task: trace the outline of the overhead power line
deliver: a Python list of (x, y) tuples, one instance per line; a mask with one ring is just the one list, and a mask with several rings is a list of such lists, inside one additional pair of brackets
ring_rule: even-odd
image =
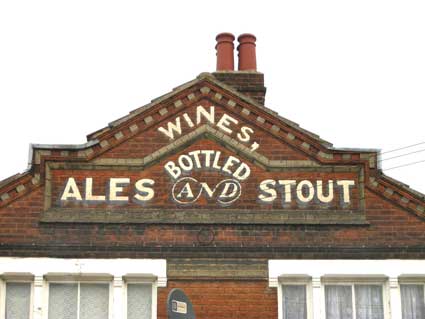
[(422, 142), (410, 145), (396, 149), (391, 150), (387, 151), (381, 153), (381, 155), (394, 152), (402, 150), (416, 146), (425, 144), (425, 140), (424, 142)]
[(397, 166), (386, 169), (384, 170), (386, 171), (395, 169), (404, 167), (409, 166), (410, 166), (421, 163), (425, 162), (425, 160), (420, 160), (422, 161), (418, 161), (409, 163), (402, 165)]
[(407, 156), (413, 154), (419, 153), (425, 151), (425, 149), (421, 149), (421, 150), (411, 152), (395, 156), (379, 160), (378, 162), (382, 162), (384, 161), (393, 159), (402, 157)]

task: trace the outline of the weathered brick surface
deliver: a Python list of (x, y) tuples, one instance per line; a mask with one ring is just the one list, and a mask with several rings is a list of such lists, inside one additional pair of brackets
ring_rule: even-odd
[[(425, 258), (425, 222), (415, 215), (399, 208), (387, 200), (369, 191), (366, 192), (366, 217), (370, 224), (362, 226), (330, 225), (213, 225), (209, 226), (199, 225), (158, 225), (124, 224), (125, 225), (39, 223), (40, 215), (43, 210), (43, 189), (39, 187), (36, 191), (0, 210), (0, 254), (96, 257), (146, 257), (165, 258), (169, 256), (210, 257), (215, 256), (277, 258), (388, 258)], [(208, 245), (199, 241), (199, 233), (206, 227), (213, 232), (213, 239)]]
[[(292, 125), (272, 117), (270, 113), (246, 103), (206, 82), (201, 82), (199, 86), (157, 106), (131, 118), (131, 123), (121, 124), (112, 129), (107, 128), (95, 134), (102, 141), (83, 149), (70, 149), (38, 150), (35, 155), (32, 171), (0, 184), (0, 256), (33, 256), (95, 258), (165, 258), (170, 260), (168, 287), (159, 289), (158, 310), (159, 318), (166, 318), (165, 301), (169, 290), (176, 286), (183, 289), (193, 301), (198, 318), (277, 318), (277, 291), (267, 287), (266, 260), (279, 258), (320, 259), (334, 258), (341, 259), (425, 258), (425, 222), (422, 217), (425, 203), (417, 195), (388, 180), (383, 182), (369, 161), (376, 159), (376, 154), (331, 150), (326, 149), (321, 140)], [(225, 211), (244, 210), (253, 211), (266, 210), (272, 214), (282, 210), (280, 199), (272, 205), (263, 205), (257, 202), (257, 186), (263, 179), (354, 179), (357, 185), (365, 184), (364, 189), (357, 187), (353, 190), (351, 212), (342, 212), (336, 201), (325, 206), (313, 202), (308, 209), (316, 213), (330, 211), (343, 217), (361, 210), (366, 223), (355, 224), (283, 224), (237, 223), (214, 223), (213, 216), (202, 224), (176, 222), (144, 224), (129, 222), (127, 210), (143, 215), (145, 208), (132, 203), (120, 206), (69, 203), (63, 206), (76, 216), (76, 222), (42, 222), (46, 208), (63, 209), (58, 200), (68, 177), (73, 176), (82, 190), (85, 177), (93, 177), (95, 195), (105, 194), (107, 179), (113, 177), (130, 177), (132, 185), (136, 179), (151, 178), (155, 180), (156, 197), (151, 206), (157, 208), (159, 218), (163, 211), (188, 209), (170, 201), (169, 193), (171, 182), (164, 172), (164, 164), (170, 160), (176, 161), (178, 155), (200, 149), (210, 149), (221, 151), (223, 156), (234, 155), (247, 163), (252, 170), (248, 181), (242, 182), (243, 193), (235, 206), (219, 207)], [(225, 111), (239, 121), (229, 136), (234, 139), (242, 124), (247, 125), (256, 130), (252, 140), (260, 144), (259, 154), (272, 161), (287, 161), (283, 166), (263, 165), (258, 157), (247, 158), (241, 147), (234, 147), (213, 136), (202, 135), (193, 140), (190, 145), (174, 149), (165, 157), (158, 156), (146, 167), (136, 162), (170, 144), (170, 141), (156, 130), (185, 111), (194, 122), (196, 105), (216, 106), (216, 122)], [(232, 79), (223, 74), (221, 80), (235, 87), (248, 80), (253, 82), (252, 91), (245, 93), (261, 101), (263, 75), (245, 75)], [(121, 211), (123, 220), (112, 223), (84, 222), (77, 220), (82, 211), (97, 218)], [(221, 173), (203, 170), (192, 172), (192, 176), (215, 184), (224, 178)], [(189, 208), (196, 212), (212, 212), (217, 206), (216, 202), (202, 198)], [(183, 136), (196, 130), (187, 126), (182, 118)], [(302, 209), (294, 202), (290, 209), (301, 214)], [(239, 272), (245, 272), (248, 278), (236, 280)], [(204, 261), (212, 259), (218, 264), (215, 268)], [(303, 168), (293, 165), (295, 161), (302, 161)], [(131, 195), (130, 187), (123, 192)], [(178, 267), (183, 267), (184, 271), (179, 274)], [(362, 170), (349, 170), (354, 167)]]
[[(212, 101), (206, 100), (202, 100), (192, 105), (191, 107), (182, 109), (175, 115), (171, 117), (163, 119), (148, 131), (142, 132), (120, 145), (103, 154), (102, 157), (107, 158), (142, 158), (154, 152), (158, 149), (170, 143), (170, 139), (158, 131), (159, 127), (167, 127), (167, 121), (171, 120), (175, 123), (174, 119), (179, 115), (182, 126), (183, 135), (187, 134), (195, 130), (197, 126), (190, 128), (182, 116), (185, 112), (195, 124), (196, 122), (196, 107), (200, 105), (204, 106), (207, 111), (211, 105), (215, 106), (215, 121), (218, 122), (224, 113), (225, 113), (237, 119), (240, 123), (231, 125), (233, 132), (230, 136), (236, 139), (236, 134), (239, 133), (241, 127), (246, 125), (256, 130), (251, 142), (256, 141), (260, 146), (257, 151), (271, 160), (286, 160), (309, 159), (304, 153), (296, 150), (289, 145), (274, 137), (264, 128), (254, 126), (255, 124), (247, 123), (245, 119), (238, 114), (233, 112), (231, 108), (225, 109)], [(203, 117), (202, 124), (206, 124), (207, 122)], [(257, 125), (263, 123), (256, 123)]]
[(255, 281), (247, 282), (246, 281), (228, 281), (168, 281), (167, 288), (160, 288), (158, 292), (158, 319), (166, 319), (167, 315), (165, 306), (168, 294), (171, 289), (176, 288), (183, 289), (194, 305), (195, 314), (197, 319), (211, 319), (218, 318), (222, 319), (241, 318), (247, 319), (268, 318), (277, 318), (277, 293), (275, 288), (268, 288), (267, 281)]
[[(130, 170), (125, 166), (119, 170), (111, 171), (111, 168), (87, 172), (87, 170), (68, 169), (62, 170), (52, 170), (51, 176), (52, 190), (52, 207), (81, 208), (82, 204), (71, 201), (65, 204), (60, 204), (59, 200), (68, 176), (74, 176), (80, 189), (84, 190), (84, 180), (88, 175), (94, 179), (94, 195), (106, 194), (105, 187), (109, 178), (114, 177), (130, 177), (132, 186), (138, 179), (149, 178), (155, 180), (155, 198), (149, 203), (149, 207), (161, 208), (194, 209), (213, 209), (218, 207), (215, 199), (208, 200), (203, 197), (198, 201), (188, 207), (179, 205), (170, 199), (170, 194), (174, 181), (165, 173), (164, 166), (170, 160), (176, 163), (179, 156), (199, 149), (221, 151), (221, 164), (230, 155), (235, 154), (213, 141), (203, 138), (177, 153), (167, 157), (155, 164), (142, 171), (137, 169)], [(356, 172), (327, 172), (324, 178), (324, 171), (299, 168), (297, 172), (290, 168), (285, 172), (268, 172), (250, 161), (245, 160), (251, 171), (249, 178), (241, 184), (243, 188), (241, 197), (228, 209), (282, 209), (282, 200), (275, 200), (272, 205), (268, 204), (259, 205), (257, 197), (258, 193), (258, 186), (264, 179), (296, 179), (300, 180), (307, 179), (354, 179), (358, 185), (358, 178)], [(190, 176), (200, 181), (204, 181), (211, 185), (216, 185), (224, 178), (232, 177), (217, 171), (195, 170), (190, 172)], [(336, 189), (334, 201), (325, 206), (319, 203), (313, 203), (307, 207), (310, 209), (335, 209), (339, 207), (340, 190)], [(84, 204), (84, 208), (98, 208), (112, 210), (122, 210), (121, 206), (106, 204), (89, 204)], [(359, 194), (357, 189), (353, 189), (351, 209), (355, 210), (359, 208)], [(133, 187), (127, 187), (122, 194), (132, 197)], [(128, 204), (125, 208), (140, 208), (139, 204), (133, 202)], [(297, 209), (297, 202), (293, 201), (292, 205), (285, 209)], [(189, 176), (189, 174), (182, 174), (182, 176)], [(120, 155), (125, 154), (123, 149)], [(238, 156), (243, 161), (244, 157)], [(131, 152), (130, 148), (127, 152)]]
[(250, 97), (259, 104), (264, 105), (265, 99), (266, 89), (264, 85), (264, 74), (256, 72), (217, 72), (212, 74), (220, 81), (234, 88), (238, 91)]

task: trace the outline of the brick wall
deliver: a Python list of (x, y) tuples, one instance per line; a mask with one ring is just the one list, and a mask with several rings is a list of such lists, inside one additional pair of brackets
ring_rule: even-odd
[[(379, 176), (367, 153), (326, 150), (319, 138), (273, 118), (272, 113), (251, 106), (224, 91), (212, 90), (209, 83), (200, 85), (189, 92), (180, 92), (178, 100), (146, 110), (150, 115), (135, 116), (129, 125), (120, 124), (115, 131), (107, 129), (97, 135), (104, 142), (85, 150), (50, 150), (36, 153), (33, 169), (39, 177), (25, 176), (9, 187), (6, 183), (0, 186), (10, 188), (0, 210), (0, 256), (36, 256), (90, 258), (166, 258), (169, 264), (167, 289), (159, 288), (158, 303), (159, 318), (166, 318), (165, 301), (169, 290), (175, 287), (182, 288), (193, 301), (198, 318), (277, 318), (277, 292), (267, 284), (267, 261), (271, 259), (350, 259), (425, 258), (425, 220), (413, 210), (423, 206), (412, 193), (407, 193), (396, 185), (384, 186), (368, 178)], [(246, 182), (243, 195), (235, 207), (220, 207), (225, 214), (236, 214), (233, 222), (216, 222), (214, 214), (218, 204), (205, 199), (190, 207), (196, 214), (208, 212), (207, 219), (181, 220), (171, 210), (186, 210), (169, 201), (170, 179), (164, 174), (164, 164), (169, 160), (175, 160), (179, 155), (197, 149), (211, 149), (223, 152), (223, 156), (234, 155), (248, 163), (252, 170), (251, 180)], [(248, 213), (266, 210), (264, 217), (283, 214), (278, 202), (268, 206), (257, 202), (256, 195), (258, 183), (264, 179), (278, 177), (284, 178), (352, 179), (365, 187), (354, 190), (352, 211), (340, 212), (336, 201), (325, 207), (313, 202), (309, 217), (292, 224), (245, 219)], [(193, 118), (196, 105), (215, 105), (217, 118), (225, 112), (238, 119), (237, 130), (245, 124), (255, 128), (255, 138), (260, 144), (259, 153), (249, 157), (232, 134), (233, 144), (215, 136), (201, 135), (186, 145), (172, 148), (169, 154), (146, 165), (142, 164), (130, 165), (171, 143), (157, 132), (157, 128), (185, 112)], [(130, 219), (131, 208), (139, 215), (147, 214), (143, 207), (134, 205), (113, 206), (108, 203), (96, 206), (91, 203), (71, 203), (61, 206), (58, 201), (66, 178), (72, 175), (77, 179), (77, 183), (82, 189), (85, 176), (94, 178), (94, 194), (105, 193), (104, 185), (109, 177), (155, 178), (159, 196), (155, 202), (157, 221), (146, 223)], [(255, 84), (244, 93), (262, 103), (265, 91), (262, 74), (238, 73), (231, 75), (217, 72), (216, 77), (241, 91), (240, 86), (248, 80)], [(61, 210), (64, 206), (69, 209), (68, 219), (60, 222), (45, 219), (45, 210), (49, 208)], [(288, 166), (273, 168), (261, 163), (261, 155), (267, 157), (266, 161), (302, 161), (305, 170)], [(211, 171), (194, 171), (193, 175), (215, 183), (222, 177)], [(333, 209), (335, 219), (330, 222), (313, 216)], [(349, 222), (341, 223), (342, 219), (360, 213), (365, 218), (361, 223)], [(171, 211), (171, 218), (162, 224), (161, 215)], [(106, 220), (121, 210), (121, 220)], [(184, 127), (185, 134), (193, 132), (196, 128)], [(83, 222), (80, 218), (84, 212), (89, 216)], [(290, 209), (303, 213), (295, 204)], [(360, 170), (344, 171), (349, 166)], [(391, 191), (381, 191), (386, 186)]]
[[(357, 226), (353, 225), (168, 225), (122, 224), (46, 223), (40, 223), (40, 217), (43, 210), (43, 189), (41, 188), (0, 210), (0, 255), (75, 257), (149, 257), (156, 258), (179, 257), (206, 257), (217, 256), (222, 257), (297, 258), (424, 258), (425, 223), (417, 216), (398, 207), (386, 199), (370, 191), (366, 191), (366, 217), (369, 224)], [(212, 233), (212, 240), (203, 240), (206, 231), (207, 239)]]
[(216, 72), (212, 74), (220, 81), (232, 87), (241, 93), (246, 95), (250, 97), (255, 101), (261, 105), (265, 105), (265, 100), (266, 88), (264, 85), (264, 74), (257, 72)]
[(213, 319), (218, 318), (222, 319), (241, 318), (247, 319), (270, 318), (277, 319), (277, 293), (275, 288), (269, 288), (267, 281), (233, 281), (231, 280), (219, 281), (214, 280), (208, 281), (177, 280), (179, 281), (168, 281), (167, 288), (160, 288), (158, 292), (158, 319), (167, 319), (166, 306), (166, 302), (169, 291), (174, 288), (179, 288), (183, 290), (193, 303), (196, 316), (197, 319)]

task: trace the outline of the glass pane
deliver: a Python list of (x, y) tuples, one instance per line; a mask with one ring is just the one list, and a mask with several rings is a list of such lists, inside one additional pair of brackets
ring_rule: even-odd
[(424, 285), (401, 285), (400, 288), (401, 292), (402, 310), (402, 319), (421, 319), (425, 318), (425, 312), (424, 289)]
[(127, 319), (151, 319), (152, 294), (152, 284), (129, 284), (127, 287)]
[(77, 310), (78, 288), (77, 284), (53, 284), (53, 283), (49, 285), (49, 302), (48, 319), (77, 319)]
[(352, 286), (332, 285), (326, 285), (325, 288), (326, 310), (326, 319), (352, 319), (353, 315), (352, 302)]
[(30, 315), (30, 307), (31, 287), (31, 283), (6, 283), (6, 319), (29, 319)]
[(283, 310), (283, 319), (306, 319), (307, 317), (306, 289), (306, 285), (283, 285), (282, 288)]
[(382, 291), (382, 286), (376, 285), (356, 285), (355, 288), (356, 317), (358, 319), (384, 319), (384, 313)]
[(109, 284), (80, 284), (80, 315), (79, 319), (108, 319), (109, 307)]

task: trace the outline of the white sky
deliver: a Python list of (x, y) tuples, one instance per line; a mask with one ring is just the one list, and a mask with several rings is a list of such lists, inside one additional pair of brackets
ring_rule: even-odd
[[(361, 1), (212, 1), (208, 2), (198, 1), (25, 1), (0, 1), (0, 137), (1, 141), (0, 180), (26, 169), (29, 143), (65, 144), (86, 142), (85, 136), (203, 72), (215, 70), (215, 34), (225, 31), (238, 35), (249, 31), (257, 36), (257, 69), (264, 73), (267, 88), (266, 105), (339, 147), (379, 148), (385, 151), (425, 141), (424, 117), (425, 97), (425, 1)], [(386, 173), (425, 194), (425, 162), (409, 167), (391, 170)], [(411, 155), (382, 162), (384, 169), (425, 159), (425, 151)], [(387, 157), (425, 149), (424, 145), (387, 155)]]

